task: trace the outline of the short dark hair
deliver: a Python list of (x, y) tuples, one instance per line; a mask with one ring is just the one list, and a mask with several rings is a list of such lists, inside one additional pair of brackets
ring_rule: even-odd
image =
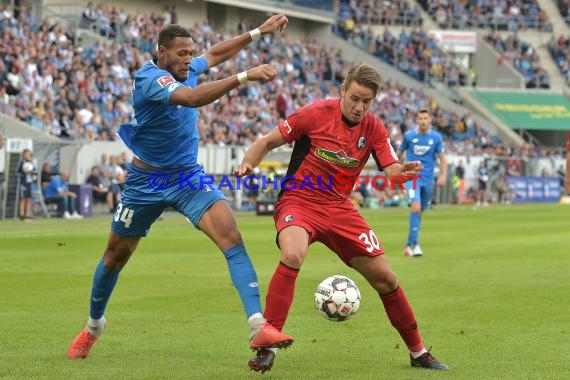
[(158, 46), (170, 47), (173, 40), (178, 37), (186, 37), (191, 38), (190, 32), (185, 28), (177, 24), (172, 24), (165, 27), (160, 31), (158, 41)]
[(417, 113), (417, 115), (421, 114), (422, 113), (426, 113), (430, 116), (431, 116), (431, 112), (428, 107), (424, 107), (420, 109), (419, 109)]
[(374, 68), (369, 65), (363, 63), (352, 67), (348, 72), (345, 78), (344, 84), (347, 89), (352, 81), (356, 81), (359, 85), (370, 88), (376, 95), (382, 84), (382, 79), (380, 75)]

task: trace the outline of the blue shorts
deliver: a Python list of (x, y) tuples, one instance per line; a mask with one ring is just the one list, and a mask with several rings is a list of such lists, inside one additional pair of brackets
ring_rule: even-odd
[(434, 180), (428, 180), (418, 179), (415, 181), (407, 181), (405, 184), (406, 192), (408, 200), (408, 204), (415, 203), (421, 203), (421, 211), (429, 210), (432, 197), (434, 184)]
[(143, 169), (131, 164), (129, 168), (121, 200), (114, 215), (112, 223), (112, 231), (123, 236), (146, 236), (151, 226), (166, 208), (171, 207), (182, 214), (197, 227), (204, 213), (217, 201), (226, 199), (221, 191), (202, 185), (201, 179), (204, 175), (203, 168), (198, 165), (194, 171), (188, 170), (166, 170), (161, 172)]

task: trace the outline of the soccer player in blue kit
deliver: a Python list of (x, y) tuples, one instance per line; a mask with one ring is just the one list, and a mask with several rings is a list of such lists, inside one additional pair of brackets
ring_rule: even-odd
[(434, 177), (437, 159), (439, 158), (440, 173), (437, 179), (437, 186), (444, 186), (447, 178), (447, 163), (444, 151), (444, 145), (442, 135), (431, 128), (432, 116), (428, 109), (424, 108), (419, 110), (416, 116), (417, 128), (406, 132), (398, 152), (399, 157), (405, 154), (405, 160), (410, 161), (420, 161), (425, 168), (420, 174), (421, 178), (411, 181), (407, 181), (405, 185), (408, 199), (411, 209), (409, 221), (409, 232), (406, 246), (404, 250), (404, 256), (422, 257), (423, 252), (419, 244), (419, 233), (421, 224), (422, 212), (429, 209), (434, 187)]
[(197, 86), (198, 76), (208, 69), (229, 59), (250, 43), (265, 34), (283, 30), (288, 24), (287, 16), (280, 14), (269, 17), (259, 28), (216, 44), (199, 57), (195, 57), (196, 49), (189, 32), (179, 25), (169, 25), (160, 31), (158, 39), (158, 58), (149, 61), (136, 73), (132, 93), (135, 123), (121, 126), (119, 136), (134, 154), (121, 199), (114, 215), (107, 247), (95, 271), (90, 298), (90, 313), (86, 326), (72, 342), (67, 353), (68, 358), (86, 358), (105, 327), (105, 310), (120, 273), (135, 250), (141, 238), (147, 235), (150, 227), (166, 208), (171, 207), (182, 214), (209, 237), (225, 255), (232, 281), (240, 296), (250, 327), (250, 349), (285, 348), (294, 340), (266, 322), (261, 312), (260, 297), (256, 274), (238, 231), (231, 208), (220, 191), (200, 186), (200, 179), (204, 174), (203, 168), (197, 162), (199, 136), (196, 126), (198, 114), (196, 108), (213, 102), (231, 90), (248, 81), (269, 81), (276, 77), (276, 71), (269, 65), (262, 65), (230, 77)]

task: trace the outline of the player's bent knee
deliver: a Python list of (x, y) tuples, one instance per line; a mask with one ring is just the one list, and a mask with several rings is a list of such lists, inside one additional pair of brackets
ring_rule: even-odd
[(124, 252), (119, 253), (115, 250), (111, 250), (107, 249), (104, 255), (104, 265), (108, 270), (115, 271), (121, 270), (125, 266), (128, 261), (130, 254), (125, 256)]
[(381, 294), (385, 294), (389, 293), (394, 290), (398, 288), (398, 280), (396, 274), (390, 270), (383, 271), (377, 272), (374, 278), (367, 278), (372, 287)]
[(305, 254), (299, 253), (282, 253), (281, 256), (280, 261), (282, 262), (289, 267), (294, 268), (300, 268), (304, 262)]
[(234, 227), (228, 230), (226, 230), (228, 234), (224, 236), (225, 239), (230, 246), (233, 246), (242, 243), (242, 237), (240, 233), (237, 228), (238, 227)]

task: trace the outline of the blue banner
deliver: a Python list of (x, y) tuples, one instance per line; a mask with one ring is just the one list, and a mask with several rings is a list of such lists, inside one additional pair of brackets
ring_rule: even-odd
[(508, 179), (511, 201), (514, 203), (537, 202), (557, 202), (560, 200), (561, 194), (560, 182), (558, 177), (542, 177), (520, 176), (509, 176)]

